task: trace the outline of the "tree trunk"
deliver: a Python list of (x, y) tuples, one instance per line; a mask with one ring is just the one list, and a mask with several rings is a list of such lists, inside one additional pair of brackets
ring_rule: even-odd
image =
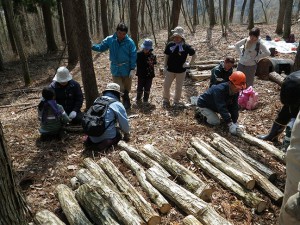
[[(295, 58), (293, 67), (293, 71), (297, 71), (300, 70), (300, 42), (299, 40), (299, 44), (297, 48), (297, 52)], [(300, 6), (300, 3), (299, 4)]]
[(24, 50), (22, 42), (21, 42), (19, 33), (16, 27), (15, 19), (14, 19), (12, 2), (10, 1), (3, 1), (4, 8), (8, 9), (7, 10), (8, 21), (7, 19), (7, 21), (11, 29), (16, 45), (19, 56), (22, 63), (23, 76), (26, 87), (27, 86), (30, 84), (30, 76), (29, 71), (27, 58)]
[(93, 221), (96, 225), (100, 225), (104, 224), (109, 225), (119, 225), (118, 220), (115, 215), (108, 203), (105, 199), (101, 197), (101, 195), (88, 184), (82, 184), (75, 192), (75, 196), (78, 201), (85, 211)]
[(55, 41), (53, 29), (52, 18), (51, 12), (50, 3), (43, 1), (41, 5), (42, 9), (43, 16), (44, 20), (44, 24), (46, 36), (47, 46), (47, 51), (50, 52), (54, 52), (58, 49)]
[(63, 0), (57, 0), (57, 8), (59, 19), (59, 25), (61, 37), (62, 42), (66, 42), (66, 35), (64, 23), (64, 18), (62, 9), (62, 5), (61, 1)]
[(152, 34), (154, 38), (154, 42), (156, 46), (157, 44), (157, 42), (155, 32), (153, 20), (151, 10), (151, 1), (145, 0), (146, 1), (146, 5), (149, 13), (149, 18), (151, 25)]
[(184, 225), (204, 225), (199, 221), (194, 217), (195, 216), (190, 215), (189, 215), (185, 217), (182, 221)]
[(77, 43), (77, 39), (74, 21), (73, 16), (73, 2), (68, 0), (61, 0), (62, 2), (63, 11), (65, 23), (66, 34), (67, 38), (67, 42), (66, 42), (68, 49), (68, 64), (71, 65), (75, 65), (78, 63), (79, 55)]
[(93, 64), (93, 60), (91, 51), (91, 47), (87, 23), (85, 1), (83, 0), (73, 0), (73, 18), (75, 18), (75, 24), (77, 36), (77, 44), (79, 49), (80, 65), (82, 79), (84, 90), (86, 102), (86, 108), (88, 108), (92, 105), (94, 101), (99, 95), (97, 87), (97, 83), (94, 70)]
[(204, 224), (215, 225), (228, 225), (232, 223), (230, 223), (219, 215), (218, 213), (205, 202), (195, 195), (166, 177), (160, 175), (154, 168), (149, 168), (146, 173), (147, 178), (153, 186), (169, 198), (176, 204), (176, 206), (183, 210), (185, 213), (190, 214), (194, 216)]
[(129, 5), (130, 23), (130, 33), (131, 37), (133, 40), (137, 48), (138, 48), (138, 23), (137, 6), (137, 0), (129, 0)]
[(125, 225), (141, 225), (141, 224), (145, 225), (145, 224), (142, 219), (138, 214), (135, 208), (128, 202), (124, 196), (124, 195), (117, 191), (108, 184), (106, 182), (97, 180), (88, 170), (84, 169), (80, 169), (76, 174), (76, 177), (83, 183), (87, 183), (95, 190), (107, 201), (115, 214), (121, 222)]
[[(267, 203), (262, 199), (256, 196), (254, 193), (248, 192), (244, 189), (237, 183), (229, 177), (209, 163), (206, 159), (199, 154), (198, 154), (196, 150), (192, 149), (188, 149), (187, 151), (187, 155), (189, 159), (193, 161), (196, 165), (206, 172), (209, 176), (221, 184), (226, 188), (232, 191), (238, 195), (244, 202), (245, 200), (245, 204), (251, 207), (251, 208), (255, 208), (257, 212), (261, 212), (265, 210), (266, 208)], [(198, 151), (198, 146), (193, 146), (196, 147)]]
[(280, 4), (279, 7), (279, 11), (277, 20), (277, 24), (276, 28), (275, 33), (279, 35), (283, 33), (283, 26), (285, 14), (286, 4), (286, 0), (279, 0)]
[(240, 24), (243, 24), (244, 15), (245, 9), (247, 2), (247, 0), (244, 0), (243, 3), (240, 16)]
[[(1, 49), (3, 48), (0, 48), (0, 71), (4, 71), (4, 66), (3, 57), (2, 50)], [(2, 46), (1, 37), (0, 39), (0, 46)]]
[(87, 17), (89, 25), (89, 33), (92, 37), (94, 35), (93, 18), (93, 5), (92, 0), (88, 0), (87, 4), (88, 10), (88, 15)]
[(287, 0), (286, 3), (285, 14), (284, 21), (284, 25), (283, 38), (286, 39), (288, 38), (291, 33), (291, 26), (292, 14), (293, 4), (293, 0)]
[(268, 20), (265, 8), (264, 3), (262, 0), (259, 0), (262, 6), (263, 14), (264, 12), (265, 22), (268, 23)]
[(212, 0), (208, 1), (208, 6), (207, 4), (209, 19), (209, 28), (211, 28), (211, 29), (216, 25), (215, 12), (214, 1), (210, 1)]
[(254, 6), (255, 0), (250, 0), (249, 9), (248, 24), (248, 28), (246, 29), (251, 30), (254, 26)]
[(65, 214), (70, 225), (92, 225), (92, 224), (85, 215), (81, 208), (80, 207), (75, 197), (75, 193), (67, 186), (63, 184), (59, 184), (56, 188), (57, 198), (58, 196), (59, 201), (64, 213)]
[(147, 202), (144, 198), (130, 183), (124, 176), (108, 158), (102, 157), (98, 162), (98, 163), (105, 172), (116, 185), (121, 192), (126, 193), (126, 196), (130, 202), (132, 202), (142, 217), (147, 223), (148, 224), (160, 224), (161, 220), (161, 217), (155, 212), (150, 203)]
[(103, 36), (105, 37), (109, 36), (108, 22), (107, 15), (107, 5), (106, 0), (101, 0), (101, 20), (102, 24)]
[(129, 155), (131, 157), (140, 163), (148, 168), (152, 167), (156, 167), (160, 169), (162, 174), (164, 174), (165, 177), (171, 177), (171, 175), (157, 162), (153, 160), (140, 151), (127, 144), (126, 142), (122, 141), (121, 140), (118, 144), (118, 146), (119, 146), (126, 151)]
[(182, 3), (182, 0), (175, 0), (177, 1), (173, 1), (171, 14), (170, 21), (170, 28), (168, 32), (169, 36), (168, 34), (168, 40), (171, 35), (172, 35), (171, 30), (178, 26), (180, 11)]
[(29, 225), (26, 217), (27, 207), (26, 203), (22, 195), (15, 182), (14, 175), (12, 168), (11, 158), (8, 153), (3, 131), (2, 125), (0, 122), (0, 181), (1, 185), (0, 186), (0, 197), (1, 201), (0, 214), (0, 224), (5, 225)]
[(173, 159), (163, 153), (158, 151), (151, 145), (148, 144), (144, 146), (143, 152), (149, 156), (151, 158), (162, 165), (163, 167), (175, 177), (184, 182), (187, 189), (188, 189), (197, 196), (201, 198), (206, 201), (210, 201), (213, 190), (195, 174), (191, 171), (186, 168)]
[(280, 86), (281, 86), (283, 82), (286, 77), (287, 76), (282, 76), (282, 75), (277, 73), (277, 72), (274, 71), (274, 72), (269, 73), (269, 79), (274, 82), (278, 84)]
[(230, 10), (229, 17), (229, 21), (231, 24), (233, 20), (234, 10), (235, 4), (235, 0), (231, 0)]
[(134, 172), (137, 177), (138, 180), (140, 185), (143, 189), (149, 196), (152, 201), (157, 205), (159, 210), (162, 214), (166, 214), (170, 211), (171, 207), (171, 206), (168, 202), (160, 193), (160, 192), (155, 189), (146, 179), (146, 175), (144, 170), (140, 165), (130, 158), (130, 157), (126, 151), (121, 151), (119, 154), (124, 163)]
[(193, 28), (194, 32), (196, 29), (197, 24), (198, 26), (198, 5), (197, 0), (193, 0)]
[(35, 219), (38, 223), (38, 225), (65, 225), (65, 223), (60, 220), (55, 214), (50, 211), (46, 209), (41, 211), (40, 211), (36, 213), (35, 218)]
[(204, 157), (214, 166), (230, 177), (237, 181), (249, 190), (253, 189), (255, 185), (255, 181), (250, 175), (246, 174), (238, 169), (235, 168), (222, 161), (215, 156), (209, 149), (210, 146), (209, 146), (204, 142), (202, 140), (198, 140), (194, 138), (192, 138), (191, 145), (195, 148), (196, 148), (199, 153)]

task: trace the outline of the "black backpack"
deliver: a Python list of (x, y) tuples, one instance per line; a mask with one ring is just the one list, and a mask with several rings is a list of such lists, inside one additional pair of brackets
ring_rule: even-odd
[(116, 101), (117, 100), (112, 99), (108, 99), (100, 97), (96, 99), (94, 103), (83, 116), (82, 121), (83, 132), (89, 136), (101, 136), (105, 131), (111, 124), (113, 121), (110, 122), (106, 128), (105, 123), (105, 116), (107, 111), (110, 104)]
[[(255, 49), (257, 53), (256, 56), (260, 53), (260, 42), (259, 40), (256, 44)], [(246, 38), (243, 49), (242, 50), (242, 56), (244, 56), (245, 48), (246, 42), (247, 44), (247, 40)]]

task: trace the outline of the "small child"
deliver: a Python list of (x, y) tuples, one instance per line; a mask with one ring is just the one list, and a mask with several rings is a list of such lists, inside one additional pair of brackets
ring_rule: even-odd
[(152, 53), (153, 49), (152, 44), (153, 46), (153, 44), (151, 39), (145, 39), (142, 45), (141, 46), (142, 50), (138, 52), (137, 53), (137, 71), (136, 75), (138, 76), (137, 95), (136, 100), (137, 104), (141, 103), (141, 99), (143, 95), (143, 101), (144, 103), (148, 103), (152, 81), (155, 76), (154, 65), (157, 64), (156, 57), (157, 56)]
[(39, 130), (41, 134), (41, 140), (43, 141), (61, 137), (61, 129), (63, 124), (66, 124), (71, 121), (61, 105), (57, 104), (55, 98), (55, 93), (53, 89), (49, 87), (45, 87), (42, 91), (42, 99), (38, 106), (38, 116), (41, 123)]

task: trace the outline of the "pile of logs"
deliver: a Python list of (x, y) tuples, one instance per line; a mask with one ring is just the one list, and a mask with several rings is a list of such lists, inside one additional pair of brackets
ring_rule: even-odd
[[(71, 179), (71, 188), (63, 184), (57, 186), (56, 193), (68, 222), (73, 225), (86, 224), (104, 224), (115, 225), (119, 224), (132, 225), (148, 224), (153, 225), (161, 223), (162, 216), (166, 215), (174, 204), (189, 216), (183, 219), (182, 223), (186, 225), (227, 225), (232, 224), (217, 213), (213, 207), (209, 204), (213, 191), (209, 185), (192, 171), (151, 145), (147, 144), (141, 149), (137, 149), (122, 141), (117, 145), (124, 150), (118, 153), (122, 161), (135, 175), (140, 186), (151, 201), (151, 204), (144, 197), (129, 181), (109, 159), (105, 157), (96, 162), (89, 158), (83, 160), (84, 168), (77, 171), (76, 176)], [(191, 139), (191, 147), (187, 151), (187, 157), (201, 170), (224, 187), (231, 191), (249, 207), (254, 208), (256, 212), (262, 212), (268, 207), (267, 202), (257, 194), (253, 192), (254, 187), (258, 186), (274, 201), (280, 204), (284, 194), (270, 182), (276, 179), (276, 175), (271, 169), (252, 158), (224, 138), (215, 133), (210, 136), (211, 140), (209, 144), (200, 139), (195, 137)], [(42, 210), (36, 214), (35, 220), (40, 224), (52, 224), (63, 225), (63, 222), (48, 210)], [(249, 142), (265, 149), (281, 160), (283, 159), (276, 149), (270, 148), (267, 143), (265, 146), (245, 134), (240, 134), (240, 137)]]

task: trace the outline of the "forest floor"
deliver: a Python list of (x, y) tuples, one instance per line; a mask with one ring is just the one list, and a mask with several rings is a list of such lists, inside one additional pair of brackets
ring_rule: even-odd
[[(141, 192), (137, 180), (130, 170), (121, 162), (118, 154), (121, 149), (118, 147), (112, 148), (104, 152), (88, 151), (84, 150), (82, 133), (68, 133), (66, 139), (56, 142), (40, 142), (38, 130), (37, 108), (42, 88), (50, 83), (55, 73), (56, 68), (64, 64), (64, 61), (58, 66), (60, 54), (29, 57), (29, 67), (32, 79), (31, 89), (25, 88), (22, 77), (21, 64), (17, 62), (5, 63), (5, 72), (0, 72), (1, 91), (0, 96), (0, 119), (2, 123), (6, 141), (16, 175), (16, 181), (20, 185), (33, 214), (42, 209), (48, 209), (56, 214), (65, 221), (59, 202), (55, 194), (55, 187), (60, 184), (70, 185), (70, 180), (82, 166), (82, 160), (86, 157), (91, 157), (97, 160), (104, 156), (108, 157), (132, 183)], [(152, 144), (194, 172), (212, 186), (214, 190), (211, 203), (218, 213), (231, 222), (236, 225), (258, 224), (263, 225), (277, 224), (280, 206), (275, 204), (264, 192), (255, 188), (254, 192), (268, 202), (268, 209), (258, 214), (248, 207), (232, 192), (223, 187), (208, 176), (203, 171), (196, 169), (186, 157), (186, 151), (190, 146), (191, 137), (198, 137), (208, 141), (209, 134), (216, 132), (253, 157), (268, 166), (277, 173), (277, 178), (274, 183), (280, 190), (284, 191), (285, 173), (285, 166), (269, 154), (258, 148), (250, 145), (237, 137), (230, 135), (226, 126), (209, 127), (204, 124), (198, 124), (194, 117), (194, 106), (178, 110), (171, 108), (167, 110), (162, 108), (162, 91), (163, 77), (158, 71), (163, 65), (163, 53), (167, 32), (162, 30), (156, 37), (158, 42), (154, 51), (158, 58), (158, 64), (151, 92), (150, 107), (139, 107), (134, 104), (129, 112), (132, 137), (129, 144), (139, 149), (146, 144)], [(246, 131), (254, 136), (268, 132), (277, 113), (281, 106), (279, 99), (280, 86), (270, 81), (255, 79), (255, 88), (259, 95), (259, 103), (257, 109), (251, 111), (245, 110), (240, 111), (239, 123), (245, 126)], [(213, 29), (211, 45), (206, 41), (207, 30), (203, 27), (198, 27), (195, 34), (186, 33), (186, 41), (197, 50), (197, 60), (222, 59), (227, 54), (238, 57), (234, 49), (228, 47), (248, 34), (246, 25), (232, 25), (228, 33), (227, 39), (222, 38), (221, 28), (217, 26)], [(103, 91), (107, 83), (111, 81), (109, 69), (108, 53), (98, 54), (93, 53), (95, 70), (99, 92)], [(182, 101), (189, 104), (191, 96), (197, 96), (205, 91), (208, 86), (208, 81), (196, 82), (187, 77), (184, 83)], [(179, 225), (186, 215), (173, 204), (172, 210), (166, 215), (162, 217), (162, 224)], [(268, 35), (274, 38), (279, 36), (275, 35), (275, 25), (260, 25), (262, 38)], [(71, 72), (75, 80), (82, 84), (79, 63)], [(292, 31), (298, 41), (300, 36), (299, 25), (293, 25)], [(294, 59), (295, 54), (278, 54), (277, 58)], [(134, 77), (131, 99), (135, 98), (137, 78)]]

